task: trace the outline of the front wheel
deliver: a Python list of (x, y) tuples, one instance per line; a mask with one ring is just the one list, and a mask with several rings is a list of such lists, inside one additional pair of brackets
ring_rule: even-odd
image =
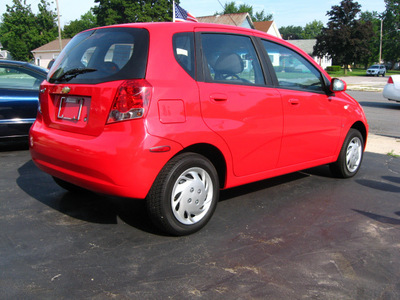
[(350, 129), (343, 144), (337, 161), (331, 164), (330, 168), (333, 174), (338, 177), (344, 178), (348, 178), (354, 176), (358, 171), (361, 165), (362, 160), (363, 156), (364, 146), (364, 141), (363, 137), (359, 131), (355, 129)]
[(193, 153), (183, 153), (170, 160), (164, 167), (156, 179), (146, 199), (147, 210), (154, 224), (162, 230), (170, 234), (179, 236), (193, 233), (204, 227), (211, 217), (216, 207), (219, 195), (219, 181), (217, 171), (211, 162), (206, 158), (200, 155)]

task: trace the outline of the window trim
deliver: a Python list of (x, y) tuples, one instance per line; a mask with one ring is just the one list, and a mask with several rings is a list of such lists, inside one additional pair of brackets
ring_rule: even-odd
[[(195, 34), (196, 55), (197, 77), (197, 81), (202, 82), (208, 83), (227, 84), (247, 86), (256, 87), (264, 87), (273, 85), (271, 76), (265, 67), (265, 62), (263, 53), (260, 52), (260, 48), (259, 43), (257, 40), (258, 38), (252, 35), (242, 34), (233, 32), (219, 31), (196, 31)], [(249, 38), (258, 59), (259, 65), (261, 69), (261, 73), (260, 74), (263, 78), (263, 84), (248, 84), (244, 82), (231, 82), (216, 80), (211, 80), (207, 78), (208, 76), (206, 75), (208, 67), (206, 65), (202, 42), (202, 34), (215, 34), (246, 37)]]
[[(197, 69), (198, 69), (196, 60), (196, 46), (194, 34), (195, 33), (187, 31), (189, 32), (178, 32), (172, 35), (172, 45), (173, 49), (174, 57), (176, 61), (183, 70), (190, 76), (194, 79), (196, 80), (197, 74)], [(178, 55), (175, 50), (176, 50), (176, 40), (175, 38), (179, 35), (181, 35), (184, 34), (190, 35), (191, 39), (191, 46), (193, 50), (192, 54), (193, 56), (192, 62), (193, 64), (194, 69), (195, 70), (191, 71), (187, 69), (179, 62)]]
[[(268, 69), (274, 83), (274, 87), (282, 89), (307, 92), (321, 94), (328, 94), (330, 81), (326, 77), (312, 62), (303, 55), (294, 49), (287, 46), (283, 44), (264, 38), (259, 38), (259, 44), (264, 57), (267, 64)], [(263, 41), (274, 44), (287, 49), (295, 53), (301, 57), (310, 64), (319, 75), (322, 85), (321, 91), (298, 88), (293, 88), (285, 86), (281, 86), (271, 60), (268, 53), (263, 44)]]

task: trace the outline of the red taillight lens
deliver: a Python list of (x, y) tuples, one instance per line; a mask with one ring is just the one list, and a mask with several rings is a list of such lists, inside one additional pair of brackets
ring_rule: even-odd
[(392, 77), (390, 76), (388, 80), (387, 84), (394, 84)]
[(118, 89), (113, 103), (111, 109), (108, 119), (107, 123), (111, 123), (128, 120), (135, 119), (143, 117), (148, 107), (151, 96), (152, 87), (146, 80), (142, 79), (136, 80), (130, 80), (124, 81)]

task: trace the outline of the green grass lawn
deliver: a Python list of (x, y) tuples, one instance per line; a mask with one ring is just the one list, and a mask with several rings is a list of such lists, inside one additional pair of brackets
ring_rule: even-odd
[[(336, 72), (328, 72), (330, 76), (334, 77), (353, 76), (366, 76), (366, 69), (352, 69), (352, 72), (348, 71), (346, 75), (344, 73), (344, 69), (340, 70), (342, 71)], [(399, 75), (400, 73), (400, 71), (398, 70), (390, 70), (386, 72), (386, 76), (395, 75)]]

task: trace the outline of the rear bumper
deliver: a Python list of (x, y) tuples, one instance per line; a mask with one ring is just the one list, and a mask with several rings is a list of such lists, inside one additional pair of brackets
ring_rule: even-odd
[[(183, 149), (180, 145), (169, 140), (163, 139), (149, 135), (145, 130), (142, 122), (129, 121), (117, 124), (107, 125), (103, 133), (97, 137), (86, 136), (45, 127), (41, 122), (37, 121), (32, 127), (30, 133), (30, 150), (33, 161), (40, 169), (51, 175), (76, 185), (95, 192), (123, 197), (144, 199), (160, 170), (173, 155)], [(169, 146), (171, 150), (167, 152), (151, 152), (149, 149), (160, 146)]]
[(387, 98), (389, 100), (396, 101), (400, 101), (400, 90), (395, 88), (395, 85), (393, 84), (386, 84), (383, 91), (383, 97)]

